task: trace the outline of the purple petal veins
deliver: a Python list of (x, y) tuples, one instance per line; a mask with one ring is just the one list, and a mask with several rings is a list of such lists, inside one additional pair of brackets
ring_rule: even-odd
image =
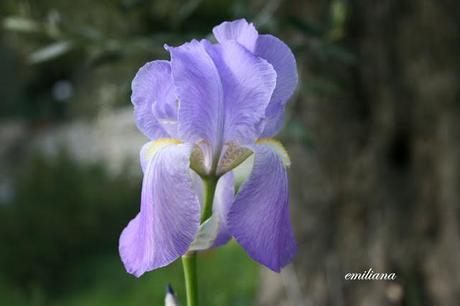
[(289, 215), (289, 197), (287, 173), (282, 158), (273, 147), (265, 144), (254, 145), (255, 157), (252, 171), (246, 182), (242, 185), (228, 214), (228, 224), (230, 232), (249, 254), (254, 259), (276, 272), (290, 262), (296, 251), (296, 247)]
[(267, 121), (263, 137), (273, 137), (281, 128), (285, 105), (297, 86), (298, 78), (295, 58), (288, 46), (277, 38), (271, 35), (259, 35), (252, 24), (248, 24), (246, 20), (237, 20), (232, 22), (225, 22), (220, 25), (216, 26), (213, 30), (214, 35), (220, 43), (233, 40), (239, 43), (255, 55), (266, 60), (272, 65), (275, 70), (277, 75), (276, 86), (270, 101), (269, 106), (266, 111)]
[(192, 180), (189, 170), (189, 158), (191, 151), (191, 145), (177, 144), (160, 149), (150, 161), (147, 167), (143, 181), (140, 213), (132, 220), (124, 230), (120, 238), (119, 249), (122, 260), (128, 272), (140, 277), (144, 272), (168, 265), (186, 252), (198, 231), (200, 215), (200, 206), (198, 197), (194, 192)]
[(134, 106), (137, 125), (140, 130), (148, 137), (153, 140), (164, 137), (175, 137), (175, 132), (171, 130), (170, 126), (161, 123), (166, 121), (173, 122), (176, 120), (176, 97), (172, 80), (170, 64), (168, 61), (154, 61), (146, 64), (139, 70), (132, 83), (132, 94), (131, 98)]

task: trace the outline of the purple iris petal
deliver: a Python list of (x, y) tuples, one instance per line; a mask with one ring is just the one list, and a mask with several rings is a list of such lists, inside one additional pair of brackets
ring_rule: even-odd
[(167, 47), (171, 55), (171, 62), (173, 79), (180, 102), (178, 117), (178, 122), (179, 136), (186, 141), (195, 142), (201, 140), (207, 140), (214, 149), (219, 145), (219, 138), (223, 128), (223, 97), (222, 86), (216, 66), (200, 42), (195, 40), (178, 47)]
[(200, 216), (200, 206), (198, 198), (194, 191), (189, 168), (189, 158), (192, 146), (183, 144), (170, 145), (158, 151), (148, 164), (143, 182), (140, 213), (129, 223), (122, 233), (119, 246), (120, 255), (127, 271), (137, 277), (141, 276), (144, 272), (168, 265), (186, 252), (198, 231)]
[(273, 107), (272, 110), (278, 110), (276, 111), (272, 111), (271, 114), (266, 114), (266, 117), (264, 123), (264, 127), (263, 131), (261, 135), (261, 138), (269, 138), (275, 135), (280, 131), (283, 126), (285, 117), (285, 107), (282, 105), (276, 105), (276, 107)]
[(287, 45), (277, 38), (271, 35), (259, 35), (252, 24), (248, 24), (246, 20), (237, 20), (232, 22), (225, 22), (214, 28), (213, 32), (219, 42), (223, 43), (226, 41), (235, 40), (246, 48), (255, 55), (268, 61), (273, 67), (277, 73), (276, 85), (268, 107), (266, 111), (267, 119), (265, 124), (266, 126), (262, 136), (266, 137), (270, 137), (276, 134), (282, 126), (282, 122), (283, 116), (279, 114), (284, 112), (284, 106), (293, 93), (297, 85), (298, 79), (295, 59), (291, 51)]
[(170, 64), (168, 61), (159, 61), (148, 62), (138, 71), (132, 83), (132, 94), (131, 99), (134, 105), (137, 125), (139, 129), (148, 137), (153, 140), (163, 137), (175, 137), (174, 125), (172, 128), (170, 122), (176, 121), (176, 97), (172, 80)]
[(252, 258), (274, 271), (279, 272), (281, 268), (291, 261), (296, 251), (296, 247), (289, 215), (289, 198), (287, 174), (281, 157), (269, 145), (254, 145), (255, 157), (252, 171), (246, 182), (242, 184), (228, 215), (228, 225), (231, 233)]
[(204, 39), (202, 42), (193, 41), (176, 48), (170, 47), (173, 77), (180, 100), (179, 117), (179, 130), (184, 139), (195, 141), (202, 139), (209, 140), (214, 147), (219, 148), (226, 141), (235, 140), (241, 143), (253, 143), (261, 133), (261, 122), (265, 117), (265, 111), (276, 83), (276, 74), (271, 65), (264, 60), (255, 56), (235, 42), (225, 42), (221, 44), (213, 45)]
[(242, 45), (248, 49), (249, 51), (254, 52), (258, 35), (257, 31), (252, 23), (248, 23), (245, 19), (241, 19), (229, 22), (224, 22), (217, 26), (213, 28), (213, 33), (219, 43), (231, 40), (235, 40)]
[(277, 38), (271, 35), (259, 35), (255, 51), (255, 55), (262, 57), (272, 64), (277, 74), (277, 85), (271, 98), (270, 103), (266, 111), (267, 119), (263, 137), (270, 137), (277, 134), (282, 125), (283, 116), (279, 114), (284, 114), (284, 106), (293, 93), (297, 85), (298, 79), (295, 59), (291, 51), (287, 45)]
[(203, 43), (214, 62), (218, 70), (223, 88), (224, 106), (224, 129), (223, 142), (236, 141), (242, 144), (253, 143), (261, 133), (260, 126), (261, 121), (265, 118), (265, 112), (276, 84), (276, 74), (271, 65), (266, 61), (253, 55), (239, 44), (233, 41), (228, 41), (221, 44), (212, 45), (204, 39)]
[(231, 238), (231, 236), (228, 230), (227, 221), (227, 216), (230, 208), (234, 200), (234, 179), (233, 172), (228, 172), (220, 178), (216, 187), (216, 191), (214, 199), (213, 214), (216, 214), (218, 216), (220, 224), (219, 232), (215, 241), (214, 242), (213, 247), (217, 247), (227, 243)]
[(140, 152), (139, 156), (140, 158), (140, 162), (141, 168), (143, 173), (145, 173), (149, 164), (149, 159), (146, 158), (147, 152), (148, 149), (151, 144), (149, 141), (148, 143), (144, 144), (141, 149)]
[(192, 181), (193, 188), (199, 200), (200, 204), (200, 208), (202, 211), (204, 204), (204, 184), (202, 178), (194, 171), (190, 170)]

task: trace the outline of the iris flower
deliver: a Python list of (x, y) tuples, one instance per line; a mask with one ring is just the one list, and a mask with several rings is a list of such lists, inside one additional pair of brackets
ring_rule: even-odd
[[(151, 140), (141, 148), (140, 156), (143, 178), (140, 211), (122, 232), (119, 243), (119, 251), (126, 270), (137, 277), (146, 272), (168, 265), (189, 251), (201, 250), (225, 244), (233, 237), (254, 260), (277, 272), (291, 261), (296, 251), (296, 246), (289, 215), (288, 179), (286, 169), (290, 163), (287, 153), (280, 143), (272, 139), (282, 127), (285, 107), (297, 84), (297, 72), (295, 58), (287, 45), (273, 35), (259, 35), (253, 24), (242, 19), (217, 25), (212, 31), (218, 43), (193, 40), (178, 47), (164, 46), (170, 52), (170, 61), (158, 60), (147, 63), (137, 73), (132, 83), (132, 99), (138, 128)], [(203, 203), (209, 194), (203, 191), (203, 185), (214, 180), (215, 189), (212, 207), (204, 207)], [(240, 186), (236, 184), (235, 174), (241, 166), (250, 169)], [(210, 210), (210, 217), (202, 219), (206, 210)]]

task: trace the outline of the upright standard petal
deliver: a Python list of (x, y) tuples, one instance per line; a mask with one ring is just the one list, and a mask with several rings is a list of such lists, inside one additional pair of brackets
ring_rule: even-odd
[(290, 49), (287, 45), (277, 38), (271, 35), (259, 35), (254, 54), (266, 60), (273, 65), (277, 75), (276, 83), (276, 87), (273, 92), (269, 105), (266, 111), (267, 119), (265, 123), (265, 127), (263, 137), (270, 137), (277, 134), (282, 125), (284, 107), (288, 100), (292, 95), (297, 85), (298, 79), (296, 64), (295, 58)]
[(139, 129), (152, 140), (163, 137), (175, 137), (175, 126), (170, 124), (176, 120), (177, 112), (176, 108), (177, 100), (174, 89), (172, 79), (170, 63), (166, 61), (159, 60), (150, 62), (141, 67), (137, 73), (132, 83), (132, 94), (131, 99), (135, 109), (136, 122)]
[(212, 147), (215, 148), (220, 145), (220, 134), (223, 128), (223, 97), (222, 86), (217, 69), (212, 60), (200, 42), (195, 40), (177, 47), (167, 47), (171, 55), (171, 62), (173, 79), (180, 102), (178, 117), (178, 126), (180, 138), (191, 142), (196, 142), (200, 140), (209, 141)]
[(213, 29), (213, 33), (219, 43), (223, 43), (227, 41), (235, 41), (242, 45), (253, 54), (266, 60), (272, 65), (277, 74), (276, 85), (266, 112), (267, 120), (264, 121), (265, 127), (262, 137), (270, 137), (278, 133), (283, 123), (284, 106), (293, 93), (297, 85), (298, 79), (295, 57), (293, 55), (289, 47), (279, 39), (271, 35), (259, 35), (253, 24), (242, 19), (231, 22), (224, 22)]
[(145, 172), (142, 189), (141, 206), (140, 212), (128, 225), (121, 234), (119, 245), (120, 256), (128, 272), (138, 277), (145, 272), (168, 265), (186, 252), (193, 240), (199, 228), (200, 212), (200, 205), (198, 197), (194, 191), (189, 168), (189, 159), (192, 149), (191, 145), (179, 144), (177, 145), (170, 145), (158, 150), (150, 161)]
[(284, 105), (278, 105), (275, 107), (271, 108), (271, 111), (267, 111), (266, 113), (266, 117), (263, 124), (263, 131), (261, 135), (261, 138), (269, 138), (277, 134), (282, 128), (284, 124), (285, 114), (285, 109)]
[(241, 144), (246, 144), (253, 143), (261, 133), (261, 123), (265, 116), (265, 111), (276, 84), (276, 74), (272, 66), (265, 60), (255, 56), (235, 41), (226, 41), (220, 44), (212, 45), (206, 41), (202, 41), (214, 62), (218, 70), (223, 87), (224, 99), (224, 143), (231, 141), (235, 141)]
[(248, 23), (245, 19), (241, 19), (229, 22), (224, 22), (217, 26), (213, 28), (213, 33), (219, 43), (231, 40), (235, 40), (250, 51), (254, 52), (258, 35), (257, 31), (252, 23)]
[(230, 232), (252, 258), (276, 272), (291, 261), (296, 251), (296, 247), (289, 214), (289, 204), (288, 181), (283, 157), (277, 153), (278, 147), (268, 142), (254, 146), (255, 157), (252, 171), (246, 182), (241, 186), (228, 215), (228, 223)]

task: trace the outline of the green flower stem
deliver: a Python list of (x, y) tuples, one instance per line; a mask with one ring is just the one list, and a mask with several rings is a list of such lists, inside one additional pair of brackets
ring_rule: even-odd
[(201, 218), (201, 223), (205, 222), (212, 214), (213, 202), (215, 191), (217, 185), (218, 177), (216, 176), (210, 176), (203, 178), (205, 192), (204, 197), (204, 207)]
[[(196, 262), (197, 252), (188, 252), (182, 256), (182, 261), (186, 288), (187, 306), (199, 306), (198, 292), (197, 273)], [(204, 202), (204, 206), (202, 214), (200, 223), (205, 222), (212, 214), (212, 208), (214, 196), (218, 179), (218, 177), (214, 176), (203, 177), (204, 187), (205, 187)]]
[(186, 289), (187, 306), (199, 306), (198, 299), (198, 286), (197, 282), (196, 261), (196, 252), (187, 252), (182, 258), (182, 262), (183, 266)]

